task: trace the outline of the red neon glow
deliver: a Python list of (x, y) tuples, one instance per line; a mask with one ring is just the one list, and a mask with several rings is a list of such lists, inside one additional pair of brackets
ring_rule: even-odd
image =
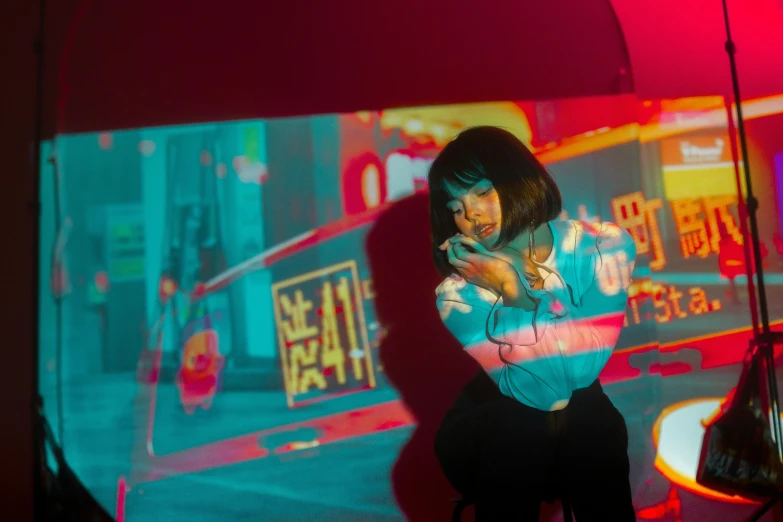
[(637, 511), (637, 517), (642, 520), (658, 520), (668, 516), (672, 522), (682, 522), (682, 517), (681, 502), (678, 495), (676, 487), (672, 484), (667, 494), (666, 498), (663, 502), (641, 509)]
[(165, 304), (176, 292), (178, 288), (177, 283), (171, 278), (167, 276), (162, 276), (159, 283), (159, 298), (161, 302)]
[[(187, 473), (193, 473), (255, 459), (263, 458), (273, 454), (278, 455), (304, 448), (322, 445), (412, 424), (414, 420), (409, 411), (398, 401), (391, 401), (361, 409), (344, 412), (298, 423), (281, 426), (205, 445), (179, 452), (157, 457), (145, 466), (137, 482), (149, 482)], [(297, 440), (287, 442), (278, 447), (265, 447), (262, 442), (271, 436), (288, 432), (298, 433), (306, 429), (316, 431), (320, 435), (314, 440)]]
[(118, 478), (117, 493), (116, 511), (115, 518), (116, 522), (124, 522), (125, 516), (125, 502), (128, 489), (126, 482), (125, 476), (121, 476)]
[[(719, 264), (720, 274), (729, 279), (748, 274), (747, 270), (743, 246), (743, 244), (734, 240), (732, 236), (727, 236), (720, 240)], [(763, 259), (767, 257), (770, 252), (762, 241), (760, 248)], [(755, 258), (751, 257), (751, 270), (754, 275), (756, 271)]]
[(98, 140), (99, 146), (102, 150), (111, 150), (113, 146), (113, 134), (106, 132), (104, 132), (99, 134)]
[(299, 408), (327, 400), (331, 400), (337, 398), (372, 389), (372, 386), (368, 385), (364, 385), (360, 387), (350, 389), (342, 390), (325, 395), (313, 397), (295, 402), (291, 407), (294, 408)]
[(209, 409), (216, 392), (219, 375), (224, 363), (224, 357), (219, 353), (217, 332), (213, 330), (205, 330), (192, 335), (185, 344), (181, 368), (176, 378), (176, 384), (180, 394), (181, 401), (186, 413), (191, 414), (198, 408)]
[(226, 177), (227, 173), (227, 168), (225, 164), (224, 163), (220, 163), (215, 166), (215, 174), (218, 178), (222, 179)]
[(781, 256), (783, 256), (783, 235), (777, 233), (773, 235), (773, 244), (775, 248), (777, 253)]
[(386, 168), (374, 152), (366, 152), (354, 158), (350, 161), (342, 176), (343, 205), (345, 214), (350, 215), (360, 213), (379, 206), (386, 202), (387, 196)]
[(110, 287), (108, 276), (104, 270), (95, 274), (94, 279), (95, 284), (96, 288), (99, 292), (104, 294), (108, 292)]

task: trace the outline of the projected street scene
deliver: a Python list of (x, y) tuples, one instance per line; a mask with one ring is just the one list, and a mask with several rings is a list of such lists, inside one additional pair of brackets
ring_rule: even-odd
[[(476, 125), (499, 125), (520, 138), (551, 172), (563, 195), (562, 223), (576, 219), (588, 230), (600, 230), (609, 221), (636, 247), (634, 268), (619, 256), (599, 283), (603, 295), (612, 295), (625, 280), (628, 296), (616, 349), (608, 352), (600, 381), (628, 423), (634, 503), (640, 520), (663, 520), (684, 495), (725, 503), (725, 510), (746, 509), (750, 503), (695, 487), (694, 450), (704, 432), (697, 416), (710, 417), (733, 386), (751, 333), (745, 283), (756, 267), (745, 259), (732, 142), (721, 97), (640, 101), (630, 95), (560, 100), (495, 102), (125, 130), (59, 136), (45, 146), (42, 173), (42, 259), (53, 260), (41, 267), (41, 384), (48, 416), (55, 425), (62, 420), (67, 459), (98, 500), (121, 520), (213, 520), (205, 506), (222, 506), (221, 519), (264, 512), (270, 519), (365, 521), (406, 519), (395, 501), (390, 472), (418, 421), (387, 377), (378, 347), (386, 332), (377, 317), (374, 286), (364, 242), (378, 216), (404, 197), (428, 192), (427, 172), (438, 152), (461, 130)], [(750, 150), (757, 190), (765, 279), (772, 295), (783, 287), (783, 139), (766, 137)], [(747, 102), (747, 131), (751, 146), (763, 127), (783, 124), (783, 95)], [(53, 294), (62, 298), (62, 358), (58, 369)], [(783, 322), (783, 300), (769, 299), (772, 322)], [(62, 371), (62, 419), (58, 419), (56, 371)], [(55, 197), (62, 212), (55, 222)]]

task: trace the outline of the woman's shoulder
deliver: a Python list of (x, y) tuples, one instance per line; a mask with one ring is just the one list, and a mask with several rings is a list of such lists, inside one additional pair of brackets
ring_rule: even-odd
[(436, 296), (439, 297), (448, 293), (458, 292), (466, 287), (468, 283), (465, 279), (455, 274), (452, 274), (442, 281), (436, 288)]
[(606, 259), (614, 258), (623, 263), (634, 262), (636, 257), (636, 247), (632, 236), (622, 227), (610, 222), (597, 223), (573, 220), (560, 222), (557, 226), (558, 232), (562, 232), (560, 239), (560, 248), (558, 260), (561, 271), (567, 282), (575, 290), (575, 295), (580, 296), (590, 287)]
[(631, 254), (635, 255), (635, 243), (633, 238), (623, 227), (611, 222), (590, 222), (574, 220), (553, 222), (553, 227), (557, 228), (559, 232), (561, 251), (585, 254), (597, 252), (632, 250)]

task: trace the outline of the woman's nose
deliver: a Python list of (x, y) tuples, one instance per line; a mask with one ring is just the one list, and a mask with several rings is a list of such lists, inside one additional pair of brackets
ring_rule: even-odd
[(476, 207), (471, 206), (466, 208), (466, 217), (470, 220), (476, 219), (476, 218), (480, 216), (480, 210)]

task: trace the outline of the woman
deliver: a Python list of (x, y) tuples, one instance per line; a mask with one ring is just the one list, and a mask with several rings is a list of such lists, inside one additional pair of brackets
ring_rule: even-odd
[(538, 520), (541, 500), (568, 499), (578, 521), (622, 522), (636, 519), (631, 502), (626, 423), (605, 394), (597, 378), (617, 342), (623, 324), (636, 248), (629, 234), (616, 225), (559, 220), (562, 197), (553, 179), (531, 152), (512, 134), (492, 126), (467, 129), (445, 147), (432, 165), (429, 174), (431, 224), (435, 264), (447, 278), (437, 289), (437, 303), (442, 320), (462, 345), (494, 378), (482, 371), (466, 386), (443, 421), (434, 448), (445, 474), (458, 490), (476, 501), (476, 520)]

